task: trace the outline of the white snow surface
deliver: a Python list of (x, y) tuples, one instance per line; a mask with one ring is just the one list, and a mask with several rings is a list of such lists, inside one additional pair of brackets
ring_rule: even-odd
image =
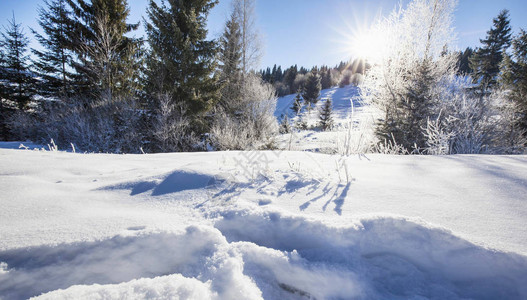
[(222, 152), (131, 155), (90, 154), (8, 149), (0, 150), (0, 299), (24, 299), (34, 297), (44, 299), (527, 299), (527, 156), (488, 156), (484, 155), (416, 156), (360, 155), (347, 157), (309, 152), (287, 151)]

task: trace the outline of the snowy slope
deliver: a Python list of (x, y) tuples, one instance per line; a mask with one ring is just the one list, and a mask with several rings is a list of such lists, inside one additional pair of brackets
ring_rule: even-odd
[(424, 299), (525, 299), (527, 295), (527, 230), (525, 226), (527, 218), (527, 156), (401, 156), (369, 155), (346, 158), (306, 152), (229, 152), (144, 155), (109, 155), (0, 149), (0, 299), (20, 299), (41, 295), (41, 299), (144, 299)]
[[(287, 115), (293, 128), (291, 133), (278, 136), (278, 144), (280, 148), (289, 150), (318, 152), (332, 154), (345, 152), (344, 148), (351, 148), (353, 153), (361, 153), (366, 152), (374, 139), (373, 130), (374, 119), (377, 114), (374, 108), (363, 102), (360, 96), (359, 88), (353, 85), (349, 85), (341, 88), (335, 87), (328, 89), (322, 90), (320, 98), (315, 107), (308, 111), (304, 108), (298, 116), (290, 109), (294, 102), (295, 95), (288, 95), (277, 99), (277, 107), (275, 111), (275, 115), (280, 122), (283, 115)], [(319, 121), (319, 113), (328, 98), (332, 98), (332, 117), (334, 122), (334, 126), (331, 131), (325, 132), (321, 131), (317, 128)], [(300, 115), (310, 128), (309, 130), (299, 130), (294, 128), (295, 123), (299, 120)], [(345, 142), (348, 138), (349, 142)]]

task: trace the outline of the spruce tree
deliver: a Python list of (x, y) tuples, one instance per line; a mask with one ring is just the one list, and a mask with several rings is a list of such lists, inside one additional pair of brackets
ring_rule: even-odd
[(332, 100), (329, 96), (319, 113), (319, 119), (320, 119), (319, 123), (322, 130), (325, 131), (331, 130), (333, 126), (332, 109)]
[(321, 80), (319, 75), (315, 72), (310, 72), (307, 78), (307, 80), (303, 95), (303, 98), (306, 104), (307, 105), (312, 106), (316, 104), (317, 103), (320, 96), (321, 86)]
[(34, 92), (34, 81), (28, 65), (29, 57), (27, 54), (27, 49), (29, 41), (23, 31), (22, 25), (17, 22), (13, 13), (13, 17), (9, 22), (8, 27), (4, 27), (4, 32), (0, 35), (2, 36), (1, 45), (4, 53), (2, 78), (0, 79), (3, 83), (2, 88), (2, 96), (14, 103), (18, 109), (25, 110), (31, 99)]
[(516, 111), (517, 118), (516, 125), (525, 132), (527, 138), (527, 32), (522, 29), (517, 37), (512, 42), (512, 51), (511, 56), (505, 55), (502, 67), (501, 77), (500, 80), (503, 86), (510, 91), (509, 98), (513, 101)]
[(493, 21), (493, 26), (487, 33), (487, 38), (479, 41), (484, 45), (475, 51), (473, 58), (471, 60), (471, 67), (473, 70), (473, 77), (475, 82), (479, 83), (479, 87), (484, 93), (495, 86), (497, 82), (497, 77), (499, 73), (499, 67), (503, 59), (504, 52), (509, 48), (511, 41), (511, 30), (508, 10), (503, 10)]
[(288, 116), (287, 114), (281, 116), (281, 120), (279, 128), (279, 132), (282, 134), (290, 133), (291, 131), (291, 127)]
[(32, 31), (36, 38), (43, 48), (43, 50), (35, 49), (32, 50), (37, 59), (34, 63), (35, 68), (42, 80), (39, 85), (39, 94), (63, 98), (72, 92), (70, 88), (72, 54), (71, 50), (72, 46), (68, 37), (68, 33), (73, 31), (73, 26), (71, 12), (65, 0), (44, 0), (44, 6), (38, 9), (39, 18), (38, 22), (44, 34), (43, 35), (32, 29)]
[(139, 24), (130, 24), (126, 22), (130, 12), (127, 0), (93, 0), (89, 2), (82, 0), (67, 0), (74, 14), (73, 31), (70, 36), (72, 48), (76, 55), (76, 60), (73, 65), (77, 73), (75, 80), (78, 89), (85, 93), (94, 91), (97, 96), (104, 95), (108, 100), (113, 100), (114, 96), (122, 96), (132, 94), (137, 87), (140, 63), (138, 57), (141, 41), (137, 39), (126, 36), (138, 28)]
[(469, 47), (467, 47), (463, 52), (459, 52), (458, 57), (458, 61), (457, 65), (458, 69), (458, 74), (461, 75), (467, 75), (472, 73), (473, 71), (471, 67), (470, 61), (474, 53), (473, 49)]
[(295, 92), (296, 91), (292, 89), (294, 84), (294, 81), (298, 72), (298, 69), (296, 65), (295, 65), (293, 66), (292, 66), (284, 72), (284, 77), (283, 81), (285, 85), (289, 88), (289, 94), (291, 94)]
[(299, 89), (292, 105), (291, 110), (297, 115), (299, 114), (301, 110), (303, 105), (302, 103), (303, 101), (301, 93), (301, 89)]
[(215, 42), (207, 40), (206, 18), (210, 10), (216, 5), (217, 1), (205, 0), (198, 0), (188, 1), (174, 0), (162, 1), (160, 5), (151, 0), (147, 12), (149, 20), (146, 25), (146, 30), (150, 47), (150, 51), (148, 59), (148, 90), (150, 94), (168, 94), (172, 106), (185, 106), (187, 116), (191, 117), (195, 130), (204, 131), (203, 114), (210, 109), (219, 97), (219, 88), (216, 77), (212, 75), (216, 68), (215, 57), (217, 50)]
[(220, 49), (218, 58), (219, 62), (218, 68), (220, 73), (219, 78), (220, 84), (222, 85), (220, 103), (221, 107), (228, 113), (233, 113), (241, 100), (242, 94), (242, 70), (241, 35), (239, 22), (235, 13), (232, 13), (230, 18), (226, 23), (224, 33), (220, 40)]

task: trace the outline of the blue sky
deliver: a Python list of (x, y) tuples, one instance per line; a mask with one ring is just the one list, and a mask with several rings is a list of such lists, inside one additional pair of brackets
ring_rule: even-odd
[[(257, 0), (256, 14), (258, 26), (263, 40), (264, 48), (261, 67), (271, 66), (275, 63), (286, 67), (295, 64), (308, 67), (321, 64), (336, 65), (339, 61), (348, 59), (352, 56), (343, 45), (349, 32), (358, 28), (366, 28), (377, 16), (388, 14), (401, 1), (397, 0)], [(474, 47), (479, 45), (479, 38), (484, 38), (487, 30), (491, 27), (493, 18), (503, 9), (509, 9), (513, 31), (518, 32), (520, 27), (527, 30), (527, 0), (459, 0), (454, 23), (458, 36), (457, 49), (463, 49), (468, 46)], [(30, 35), (29, 27), (39, 29), (36, 20), (38, 7), (43, 0), (0, 0), (0, 24), (7, 25), (7, 20), (11, 18), (13, 10), (18, 22), (24, 25), (26, 33)], [(220, 4), (215, 7), (209, 17), (209, 33), (211, 37), (217, 37), (221, 34), (225, 20), (229, 14), (231, 0), (220, 0)], [(131, 7), (131, 22), (139, 21), (145, 13), (148, 0), (128, 0)], [(136, 35), (143, 35), (142, 28)], [(402, 1), (407, 4), (408, 0)]]

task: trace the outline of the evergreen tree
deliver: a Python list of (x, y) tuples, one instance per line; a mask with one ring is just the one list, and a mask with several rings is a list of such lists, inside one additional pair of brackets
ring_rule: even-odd
[(332, 109), (332, 101), (331, 97), (328, 97), (321, 110), (319, 113), (319, 119), (320, 119), (319, 123), (322, 130), (325, 131), (331, 130), (333, 126)]
[[(5, 28), (1, 35), (2, 36), (1, 45), (4, 53), (2, 78), (0, 78), (2, 82), (2, 96), (11, 101), (21, 110), (26, 109), (32, 97), (34, 80), (28, 66), (29, 57), (27, 54), (27, 48), (29, 41), (23, 31), (21, 23), (16, 23), (15, 17), (13, 13), (13, 17), (9, 22), (9, 26)], [(10, 105), (2, 105), (4, 109)]]
[(457, 65), (458, 69), (458, 74), (461, 75), (465, 75), (470, 74), (473, 72), (470, 61), (474, 53), (473, 49), (469, 47), (467, 47), (463, 52), (459, 52), (458, 57), (458, 61)]
[(236, 13), (232, 13), (230, 18), (226, 23), (224, 33), (220, 41), (219, 62), (219, 66), (218, 66), (220, 73), (219, 79), (222, 86), (220, 102), (221, 107), (228, 113), (234, 113), (234, 111), (241, 100), (242, 80), (242, 70), (241, 35), (239, 23)]
[(493, 21), (493, 26), (487, 33), (486, 39), (479, 41), (484, 45), (476, 50), (472, 59), (471, 60), (471, 67), (474, 71), (473, 76), (474, 80), (479, 83), (479, 87), (483, 92), (494, 87), (497, 82), (497, 77), (499, 73), (499, 67), (503, 59), (503, 56), (507, 48), (509, 48), (511, 41), (511, 30), (509, 18), (509, 13), (507, 10), (503, 10)]
[(310, 105), (314, 105), (317, 103), (320, 96), (321, 86), (321, 80), (319, 75), (315, 72), (311, 72), (308, 76), (306, 84), (303, 95), (303, 98), (307, 105), (312, 106)]
[(321, 89), (326, 89), (331, 88), (332, 84), (331, 71), (328, 69), (324, 71), (322, 71), (321, 80)]
[(218, 1), (204, 0), (187, 1), (175, 0), (162, 1), (160, 7), (155, 1), (151, 0), (147, 12), (149, 19), (146, 25), (146, 30), (150, 47), (148, 62), (148, 86), (150, 94), (168, 94), (172, 106), (183, 105), (186, 109), (187, 116), (191, 117), (194, 129), (204, 132), (203, 113), (209, 110), (219, 97), (219, 89), (217, 83), (217, 78), (212, 75), (216, 68), (215, 59), (217, 49), (214, 41), (207, 41), (206, 18), (209, 12)]
[(295, 98), (292, 106), (291, 109), (294, 113), (298, 115), (299, 114), (301, 110), (303, 105), (302, 103), (303, 101), (301, 93), (301, 90), (299, 89)]
[(74, 14), (74, 29), (70, 36), (72, 48), (78, 58), (73, 65), (77, 71), (76, 78), (77, 89), (82, 87), (81, 91), (85, 93), (95, 91), (98, 96), (104, 95), (107, 99), (111, 100), (116, 96), (128, 95), (137, 90), (140, 62), (138, 57), (141, 41), (126, 35), (137, 29), (139, 24), (128, 24), (126, 21), (129, 15), (130, 11), (126, 0), (93, 0), (89, 2), (82, 0), (67, 0)]
[(32, 31), (38, 41), (45, 50), (34, 49), (32, 50), (37, 59), (34, 64), (35, 68), (42, 80), (39, 86), (39, 94), (60, 97), (64, 97), (72, 93), (69, 86), (72, 75), (70, 71), (72, 59), (71, 44), (68, 36), (68, 32), (72, 32), (73, 25), (70, 12), (67, 5), (66, 0), (44, 0), (44, 7), (39, 7), (38, 11), (39, 17), (38, 22), (44, 34), (44, 36), (33, 29)]
[(527, 138), (527, 32), (522, 29), (517, 37), (512, 42), (512, 56), (505, 55), (502, 66), (502, 71), (500, 80), (503, 86), (510, 91), (509, 98), (514, 102), (517, 117), (516, 124), (523, 131)]
[(291, 131), (291, 126), (287, 114), (280, 116), (282, 117), (279, 128), (279, 132), (282, 134), (290, 133)]
[(289, 68), (284, 72), (284, 77), (283, 81), (289, 90), (289, 93), (287, 94), (291, 94), (295, 92), (294, 91), (292, 88), (294, 84), (294, 81), (298, 72), (298, 69), (296, 65), (294, 66), (292, 66)]

